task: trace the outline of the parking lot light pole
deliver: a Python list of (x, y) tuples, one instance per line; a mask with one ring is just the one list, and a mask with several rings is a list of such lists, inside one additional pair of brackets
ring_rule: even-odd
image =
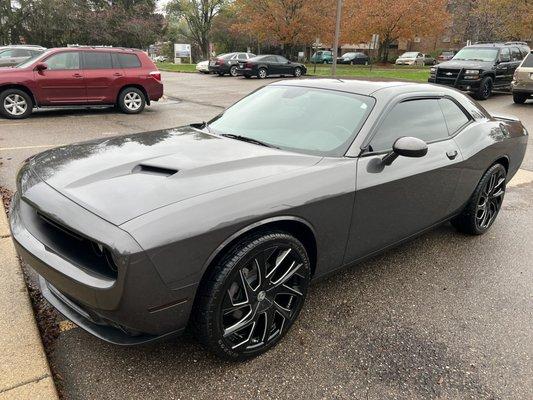
[(335, 77), (336, 75), (337, 60), (340, 30), (341, 15), (342, 9), (342, 0), (337, 0), (336, 19), (335, 31), (334, 44), (333, 58), (332, 71), (332, 76)]

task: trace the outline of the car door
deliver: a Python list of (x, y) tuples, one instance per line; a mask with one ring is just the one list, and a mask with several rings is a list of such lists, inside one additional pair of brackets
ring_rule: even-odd
[(118, 87), (121, 87), (120, 82), (125, 80), (124, 73), (117, 61), (113, 62), (111, 53), (104, 51), (82, 51), (82, 63), (87, 95), (87, 102), (90, 104), (114, 104), (116, 101)]
[[(512, 73), (510, 74), (511, 67), (511, 60), (510, 51), (508, 47), (503, 47), (500, 51), (498, 58), (498, 62), (496, 66), (496, 71), (495, 86), (506, 86), (510, 84), (512, 77)], [(511, 76), (509, 79), (509, 73)]]
[[(385, 248), (420, 232), (444, 219), (450, 212), (450, 208), (460, 176), (462, 156), (457, 145), (449, 132), (438, 97), (420, 98), (403, 97), (387, 109), (383, 118), (367, 139), (367, 149), (358, 160), (357, 167), (356, 195), (345, 262), (350, 262)], [(410, 136), (420, 138), (428, 143), (428, 152), (423, 158), (398, 157), (390, 166), (384, 166), (381, 159), (390, 151), (395, 140), (403, 136)]]
[(278, 73), (281, 74), (290, 75), (294, 73), (293, 68), (294, 70), (294, 66), (290, 63), (290, 61), (284, 57), (280, 56), (276, 56), (278, 64)]
[(80, 52), (68, 50), (54, 53), (42, 61), (47, 65), (47, 69), (39, 71), (34, 71), (35, 80), (38, 91), (37, 95), (39, 104), (44, 105), (71, 105), (84, 104), (87, 102), (86, 95), (86, 89), (83, 74), (81, 67)]

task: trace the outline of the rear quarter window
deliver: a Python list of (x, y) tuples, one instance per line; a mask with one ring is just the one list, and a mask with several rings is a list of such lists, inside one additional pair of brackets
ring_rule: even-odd
[(117, 59), (119, 63), (119, 65), (123, 68), (139, 68), (141, 67), (141, 63), (137, 55), (135, 54), (118, 53), (117, 55)]
[(521, 67), (528, 68), (533, 68), (533, 53), (530, 52), (526, 57), (521, 66)]

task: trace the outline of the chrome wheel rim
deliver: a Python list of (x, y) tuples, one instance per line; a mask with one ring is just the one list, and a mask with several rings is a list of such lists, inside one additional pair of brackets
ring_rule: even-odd
[(307, 286), (307, 271), (303, 260), (297, 251), (288, 246), (276, 245), (262, 251), (243, 264), (228, 287), (223, 299), (221, 309), (221, 331), (223, 339), (231, 349), (239, 351), (252, 351), (268, 345), (280, 337), (296, 318), (304, 299)]
[(295, 72), (295, 76), (298, 77), (302, 76), (301, 75), (301, 71), (300, 68), (296, 68)]
[(23, 115), (28, 109), (28, 105), (25, 99), (21, 95), (17, 94), (12, 94), (7, 96), (4, 100), (3, 105), (4, 108), (10, 115), (17, 116)]
[(233, 77), (237, 76), (237, 67), (234, 66), (230, 68), (230, 75)]
[(136, 111), (141, 107), (142, 103), (142, 99), (140, 95), (138, 93), (134, 92), (128, 92), (124, 97), (124, 103), (126, 107), (127, 108), (132, 111)]
[(487, 229), (494, 221), (501, 207), (501, 206), (505, 192), (506, 179), (505, 174), (502, 170), (498, 170), (491, 175), (490, 178), (484, 187), (478, 199), (478, 202), (476, 208), (476, 223), (479, 229)]
[(262, 78), (266, 78), (267, 74), (266, 70), (263, 69), (259, 71), (259, 77)]

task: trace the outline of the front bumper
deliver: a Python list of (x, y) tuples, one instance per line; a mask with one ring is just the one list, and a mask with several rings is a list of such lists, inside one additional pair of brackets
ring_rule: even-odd
[(446, 86), (452, 87), (460, 90), (469, 92), (470, 91), (474, 91), (479, 88), (482, 80), (481, 78), (469, 80), (464, 79), (448, 80), (432, 76), (428, 79), (428, 83), (433, 83)]
[[(119, 344), (132, 344), (141, 343), (181, 332), (186, 328), (196, 288), (195, 284), (172, 291), (163, 282), (149, 258), (132, 237), (126, 232), (91, 213), (57, 192), (41, 181), (25, 191), (22, 199), (18, 193), (14, 196), (10, 218), (10, 226), (17, 251), (22, 260), (38, 273), (44, 297), (65, 316), (90, 333), (109, 342)], [(117, 276), (105, 276), (83, 264), (83, 257), (75, 259), (64, 251), (39, 219), (40, 215), (44, 215), (55, 221), (59, 225), (110, 248), (116, 256)]]

